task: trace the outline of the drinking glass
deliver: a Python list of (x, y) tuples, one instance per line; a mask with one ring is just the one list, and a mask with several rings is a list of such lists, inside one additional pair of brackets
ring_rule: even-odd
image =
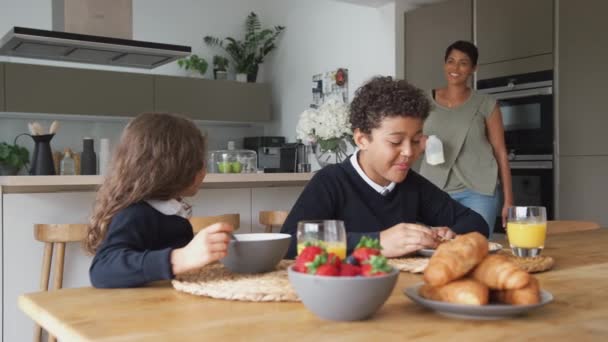
[(302, 251), (307, 243), (317, 244), (325, 248), (328, 253), (333, 253), (342, 259), (346, 257), (347, 244), (346, 239), (346, 234), (344, 222), (340, 220), (316, 220), (314, 221), (302, 221), (298, 222), (297, 233), (297, 250), (298, 254)]
[(545, 245), (547, 220), (546, 217), (546, 208), (538, 206), (516, 206), (508, 208), (507, 225), (507, 235), (510, 246), (514, 255), (520, 257), (532, 257), (540, 255)]

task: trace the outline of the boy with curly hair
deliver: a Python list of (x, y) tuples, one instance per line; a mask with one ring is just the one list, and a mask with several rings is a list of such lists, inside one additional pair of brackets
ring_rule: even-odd
[(426, 138), (423, 134), (423, 124), (429, 113), (431, 103), (422, 91), (403, 80), (395, 80), (390, 77), (375, 77), (358, 89), (350, 106), (350, 121), (358, 149), (353, 155), (342, 163), (328, 166), (319, 171), (310, 181), (296, 202), (282, 228), (282, 232), (293, 235), (287, 257), (295, 257), (297, 222), (303, 220), (317, 220), (332, 219), (344, 221), (347, 233), (347, 252), (351, 252), (363, 235), (378, 238), (382, 246), (382, 254), (388, 257), (398, 257), (425, 248), (435, 248), (440, 240), (452, 238), (456, 235), (476, 231), (488, 236), (488, 226), (480, 215), (456, 202), (449, 195), (415, 172), (409, 169), (423, 152)]

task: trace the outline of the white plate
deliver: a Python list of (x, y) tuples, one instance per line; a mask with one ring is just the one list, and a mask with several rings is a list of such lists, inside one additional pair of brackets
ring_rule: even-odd
[[(489, 253), (495, 253), (503, 249), (503, 247), (501, 244), (493, 242), (489, 242)], [(422, 249), (417, 251), (418, 254), (426, 257), (430, 257), (434, 254), (435, 250), (436, 249)]]
[(492, 320), (509, 318), (527, 313), (532, 310), (550, 303), (553, 299), (553, 295), (547, 291), (540, 289), (541, 301), (539, 304), (527, 305), (491, 304), (478, 306), (474, 305), (457, 304), (432, 300), (426, 299), (419, 295), (419, 289), (424, 283), (420, 283), (404, 289), (404, 294), (413, 301), (444, 316), (467, 319), (484, 320)]

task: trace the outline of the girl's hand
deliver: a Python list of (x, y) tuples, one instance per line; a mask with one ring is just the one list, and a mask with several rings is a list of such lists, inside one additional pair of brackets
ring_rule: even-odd
[(506, 228), (507, 218), (508, 212), (508, 208), (514, 206), (512, 205), (514, 204), (505, 202), (505, 204), (504, 204), (501, 212), (502, 220), (502, 227), (505, 228)]
[(185, 247), (173, 250), (171, 254), (171, 261), (173, 273), (178, 274), (202, 267), (226, 256), (227, 252), (227, 247), (230, 240), (230, 234), (234, 229), (229, 223), (217, 223), (203, 229), (198, 233), (194, 237)]
[(434, 233), (431, 229), (419, 224), (401, 223), (385, 230), (380, 233), (380, 241), (382, 248), (382, 254), (387, 257), (397, 257), (417, 251), (424, 248), (435, 248), (437, 244)]

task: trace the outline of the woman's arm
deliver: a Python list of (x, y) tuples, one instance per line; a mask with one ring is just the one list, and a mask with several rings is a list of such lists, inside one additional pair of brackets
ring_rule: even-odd
[(487, 137), (493, 149), (494, 155), (499, 167), (499, 174), (502, 186), (504, 197), (504, 202), (501, 214), (503, 227), (505, 226), (506, 222), (507, 208), (513, 205), (512, 182), (504, 136), (504, 130), (500, 108), (497, 103), (491, 115), (486, 119)]

